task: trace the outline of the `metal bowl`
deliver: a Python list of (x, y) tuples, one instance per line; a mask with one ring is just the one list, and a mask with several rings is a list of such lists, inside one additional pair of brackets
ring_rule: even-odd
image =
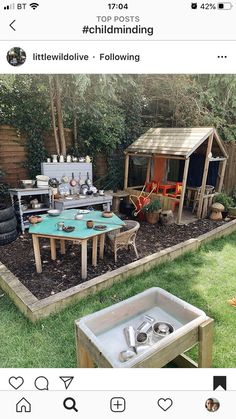
[(47, 212), (49, 216), (54, 216), (55, 217), (60, 215), (61, 213), (61, 211), (57, 209), (50, 209), (52, 210), (48, 210)]
[(28, 188), (33, 188), (35, 184), (35, 180), (31, 180), (27, 179), (29, 180), (22, 180), (20, 181), (22, 186), (27, 189)]
[(45, 207), (46, 206), (42, 203), (32, 203), (32, 209), (40, 209)]
[(174, 332), (174, 328), (171, 324), (164, 321), (162, 322), (158, 322), (154, 323), (152, 327), (153, 333), (153, 334), (157, 336), (161, 336), (163, 337), (168, 335)]

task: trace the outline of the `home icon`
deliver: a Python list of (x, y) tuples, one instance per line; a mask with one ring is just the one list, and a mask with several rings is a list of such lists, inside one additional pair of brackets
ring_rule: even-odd
[(22, 398), (16, 405), (16, 412), (21, 413), (30, 413), (31, 411), (31, 404), (24, 398)]

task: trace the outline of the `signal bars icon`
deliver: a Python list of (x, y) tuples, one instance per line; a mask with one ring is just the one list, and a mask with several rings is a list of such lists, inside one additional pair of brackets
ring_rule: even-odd
[(39, 5), (38, 3), (34, 2), (35, 3), (31, 3), (30, 6), (31, 8), (35, 10)]
[(4, 10), (11, 10), (15, 9), (15, 4), (14, 3), (9, 5), (4, 6)]

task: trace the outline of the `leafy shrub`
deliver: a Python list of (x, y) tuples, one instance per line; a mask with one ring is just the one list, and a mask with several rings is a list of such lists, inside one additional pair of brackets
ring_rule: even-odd
[(158, 212), (161, 208), (161, 204), (159, 200), (157, 199), (152, 200), (149, 204), (148, 204), (143, 207), (142, 211), (145, 213), (153, 213)]
[(214, 201), (215, 202), (221, 203), (225, 208), (225, 211), (228, 211), (229, 207), (235, 206), (234, 205), (234, 201), (231, 197), (224, 193), (220, 193), (215, 196)]

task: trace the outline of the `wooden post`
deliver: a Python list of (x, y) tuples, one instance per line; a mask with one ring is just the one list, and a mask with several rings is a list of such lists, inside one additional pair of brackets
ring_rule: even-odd
[(179, 205), (179, 207), (177, 219), (177, 224), (180, 224), (182, 218), (182, 214), (184, 201), (185, 193), (187, 182), (188, 172), (190, 159), (188, 157), (185, 162), (184, 169), (183, 179), (182, 184), (182, 190)]
[(147, 170), (146, 175), (146, 183), (149, 183), (150, 181), (151, 164), (152, 159), (153, 158), (148, 158)]
[(218, 192), (221, 192), (222, 190), (224, 178), (227, 162), (227, 160), (224, 160), (222, 163), (221, 171), (220, 172), (220, 176), (219, 174), (220, 178), (218, 188)]
[(98, 241), (98, 237), (97, 235), (93, 237), (93, 241), (92, 256), (92, 264), (95, 268), (97, 265), (97, 251)]
[(36, 269), (37, 273), (42, 273), (42, 267), (40, 251), (39, 240), (38, 236), (34, 234), (32, 234), (33, 247), (34, 251), (35, 261), (36, 265)]
[(87, 240), (85, 239), (86, 240), (82, 240), (81, 245), (81, 275), (82, 279), (87, 279)]
[(129, 154), (126, 154), (125, 159), (125, 166), (124, 181), (124, 190), (127, 189), (128, 185), (129, 168)]
[(65, 240), (61, 239), (60, 242), (60, 250), (62, 255), (64, 255), (66, 252), (65, 244)]
[(100, 245), (99, 254), (99, 258), (102, 259), (104, 258), (104, 254), (105, 238), (105, 234), (101, 234), (100, 237)]
[(56, 260), (56, 240), (54, 238), (50, 238), (51, 255), (51, 259), (54, 260)]
[(202, 218), (201, 217), (203, 202), (205, 191), (207, 179), (209, 166), (209, 155), (211, 151), (212, 147), (213, 139), (213, 134), (211, 134), (208, 140), (208, 144), (206, 154), (204, 169), (203, 173), (201, 189), (198, 206), (197, 215), (198, 218)]
[(78, 343), (77, 348), (77, 366), (80, 368), (93, 368), (94, 366), (93, 362), (86, 350)]
[(212, 318), (208, 318), (204, 323), (199, 326), (199, 348), (198, 367), (201, 368), (211, 368), (212, 362), (212, 358), (213, 336), (213, 326), (214, 322)]

